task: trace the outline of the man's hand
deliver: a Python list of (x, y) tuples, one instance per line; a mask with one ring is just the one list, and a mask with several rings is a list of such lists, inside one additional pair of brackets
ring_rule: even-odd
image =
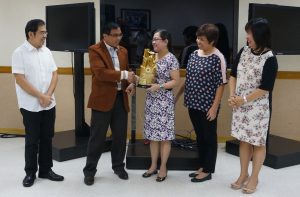
[(132, 82), (126, 89), (127, 94), (131, 96), (133, 96), (135, 93), (135, 86)]
[(128, 76), (127, 81), (130, 83), (135, 83), (136, 81), (135, 73), (131, 71), (132, 72), (128, 72)]
[(42, 107), (45, 108), (51, 105), (52, 100), (51, 96), (45, 94), (41, 94), (39, 97), (39, 102)]
[(136, 85), (139, 84), (140, 77), (137, 75), (135, 75), (135, 83)]

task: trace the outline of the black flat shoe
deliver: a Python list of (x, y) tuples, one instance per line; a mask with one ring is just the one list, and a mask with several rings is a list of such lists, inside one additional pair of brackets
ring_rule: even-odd
[(147, 178), (152, 176), (153, 175), (157, 174), (158, 172), (159, 171), (155, 170), (151, 173), (145, 172), (142, 176), (142, 177)]
[(23, 180), (23, 186), (25, 187), (29, 187), (33, 185), (36, 178), (36, 175), (34, 174), (29, 174), (28, 176), (27, 174)]
[(159, 175), (156, 179), (157, 182), (161, 182), (165, 180), (167, 176), (163, 177), (159, 177)]
[(189, 177), (193, 178), (197, 176), (199, 174), (195, 172), (194, 173), (190, 173), (189, 176)]
[(64, 179), (64, 177), (55, 173), (51, 170), (47, 173), (39, 173), (38, 177), (41, 178), (50, 179), (48, 180), (55, 181), (63, 181)]
[(195, 177), (191, 179), (191, 182), (203, 182), (209, 180), (213, 179), (212, 178), (211, 174), (207, 175), (206, 177), (199, 179)]

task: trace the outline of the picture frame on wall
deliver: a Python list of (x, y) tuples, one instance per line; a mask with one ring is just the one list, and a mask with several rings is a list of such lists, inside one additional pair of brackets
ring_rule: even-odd
[(121, 18), (127, 22), (127, 24), (131, 30), (139, 30), (144, 28), (148, 31), (152, 30), (151, 29), (151, 11), (148, 9), (120, 9), (121, 14)]

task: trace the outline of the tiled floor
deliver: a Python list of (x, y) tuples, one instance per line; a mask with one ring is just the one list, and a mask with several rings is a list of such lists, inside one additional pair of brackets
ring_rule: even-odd
[[(151, 177), (146, 179), (141, 177), (144, 171), (138, 170), (128, 170), (129, 176), (129, 180), (125, 181), (118, 178), (111, 170), (110, 157), (110, 153), (104, 153), (99, 162), (97, 175), (93, 186), (84, 186), (82, 169), (85, 163), (85, 158), (76, 159), (64, 162), (54, 162), (53, 170), (57, 173), (65, 176), (65, 181), (59, 183), (46, 180), (38, 179), (32, 187), (26, 189), (22, 185), (22, 180), (24, 177), (24, 138), (15, 138), (11, 139), (0, 139), (0, 157), (1, 161), (0, 176), (0, 197), (30, 197), (34, 196), (47, 197), (54, 197), (58, 196), (69, 197), (77, 197), (81, 196), (88, 197), (105, 197), (116, 196), (145, 197), (149, 196), (154, 197), (167, 196), (178, 197), (209, 196), (207, 197), (219, 196), (226, 197), (243, 196), (240, 190), (236, 191), (230, 189), (229, 185), (238, 176), (239, 170), (239, 158), (228, 154), (224, 151), (224, 144), (220, 144), (218, 154), (216, 170), (212, 180), (202, 183), (191, 183), (188, 177), (188, 171), (169, 171), (166, 181), (159, 183), (155, 182), (155, 177)], [(257, 192), (251, 196), (272, 197), (281, 197), (285, 196), (292, 197), (296, 197), (300, 196), (300, 165), (277, 170), (263, 166)]]

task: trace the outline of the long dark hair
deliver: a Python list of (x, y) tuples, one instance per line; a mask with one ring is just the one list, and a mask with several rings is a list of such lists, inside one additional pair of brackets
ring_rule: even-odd
[(271, 31), (269, 25), (268, 20), (263, 18), (255, 18), (250, 20), (249, 21), (245, 27), (245, 31), (247, 32), (251, 31), (253, 36), (253, 38), (256, 44), (256, 50), (258, 50), (258, 52), (262, 52), (265, 48), (271, 48)]
[(159, 33), (160, 36), (162, 40), (166, 40), (167, 38), (168, 42), (167, 47), (170, 52), (173, 52), (172, 45), (172, 41), (171, 34), (165, 29), (158, 29), (152, 34), (154, 35), (155, 33)]

